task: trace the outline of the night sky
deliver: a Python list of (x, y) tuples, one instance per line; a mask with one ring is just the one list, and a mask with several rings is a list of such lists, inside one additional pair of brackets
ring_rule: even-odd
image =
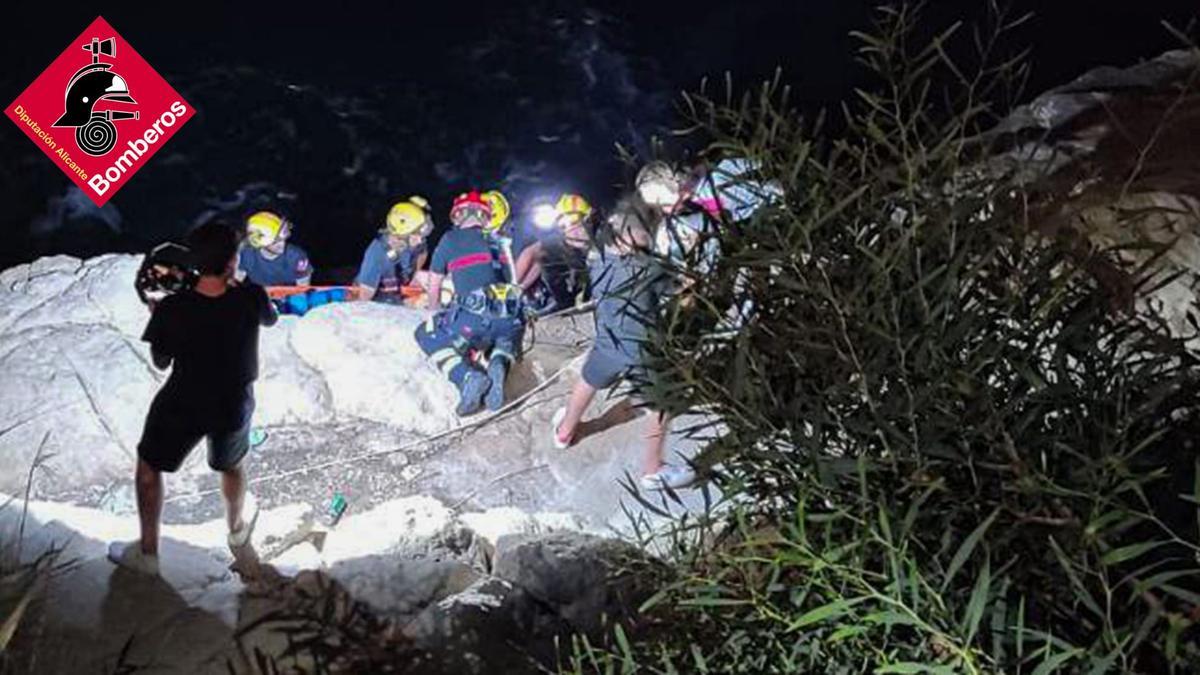
[[(559, 189), (582, 190), (600, 204), (611, 202), (626, 172), (614, 153), (614, 141), (644, 152), (649, 139), (677, 122), (673, 107), (679, 92), (695, 89), (701, 78), (730, 72), (739, 83), (758, 83), (780, 66), (803, 106), (818, 107), (844, 99), (864, 78), (852, 59), (856, 42), (846, 34), (867, 27), (874, 2), (811, 0), (709, 3), (667, 0), (411, 3), (245, 3), (218, 6), (186, 0), (147, 6), (56, 3), (9, 3), (0, 13), (1, 97), (6, 105), (94, 18), (101, 13), (201, 114), (169, 144), (187, 170), (169, 167), (160, 152), (113, 201), (121, 216), (120, 227), (97, 226), (88, 214), (46, 216), (69, 183), (9, 121), (0, 125), (0, 196), (8, 206), (0, 217), (0, 267), (53, 251), (89, 255), (108, 250), (136, 250), (180, 233), (212, 204), (228, 204), (241, 186), (263, 181), (295, 197), (283, 207), (301, 223), (297, 236), (323, 269), (353, 264), (391, 199), (419, 191), (438, 203), (466, 187), (503, 184), (520, 199)], [(1128, 65), (1179, 45), (1159, 22), (1185, 26), (1197, 12), (1195, 1), (1023, 0), (1018, 6), (1038, 11), (1038, 19), (1022, 28), (1019, 38), (1034, 48), (1030, 95), (1064, 82), (1097, 65)], [(945, 0), (929, 3), (930, 26), (980, 16), (986, 3)], [(291, 116), (289, 137), (266, 137), (269, 119)], [(326, 132), (350, 111), (362, 109), (355, 127)], [(367, 167), (348, 179), (333, 170), (351, 162)], [(287, 84), (302, 88), (300, 100), (286, 98)]]

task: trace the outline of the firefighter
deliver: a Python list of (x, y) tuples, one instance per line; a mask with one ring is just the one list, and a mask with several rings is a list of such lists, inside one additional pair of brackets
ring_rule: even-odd
[[(485, 405), (496, 411), (504, 405), (504, 382), (521, 346), (524, 329), (524, 310), (519, 287), (509, 284), (483, 229), (492, 217), (491, 206), (477, 191), (461, 194), (453, 203), (449, 217), (454, 228), (444, 235), (434, 251), (430, 272), (429, 308), (436, 313), (416, 330), (415, 337), (422, 350), (433, 359), (441, 371), (458, 389), (460, 396), (457, 412), (461, 416), (475, 414)], [(455, 294), (447, 307), (441, 308), (441, 288), (446, 274), (451, 276)], [(481, 365), (486, 360), (486, 371)]]

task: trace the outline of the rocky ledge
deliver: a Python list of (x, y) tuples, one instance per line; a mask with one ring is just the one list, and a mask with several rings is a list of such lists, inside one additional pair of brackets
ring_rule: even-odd
[[(284, 671), (312, 667), (325, 646), (348, 643), (363, 658), (381, 658), (411, 673), (532, 673), (557, 662), (573, 634), (604, 635), (608, 621), (631, 621), (639, 604), (654, 592), (662, 567), (633, 545), (588, 533), (574, 516), (503, 509), (460, 514), (434, 499), (418, 497), (391, 501), (326, 528), (306, 506), (294, 505), (262, 512), (254, 539), (265, 564), (258, 579), (244, 580), (229, 568), (232, 559), (224, 545), (224, 521), (165, 527), (161, 554), (162, 578), (150, 578), (116, 568), (104, 558), (106, 541), (134, 538), (137, 525), (131, 520), (63, 504), (11, 502), (0, 514), (0, 539), (20, 543), (24, 560), (53, 549), (60, 568), (50, 576), (36, 604), (29, 611), (9, 657), (30, 672), (59, 673), (92, 672), (189, 673), (257, 673), (268, 660)], [(310, 647), (302, 658), (290, 652), (289, 641), (305, 641)]]

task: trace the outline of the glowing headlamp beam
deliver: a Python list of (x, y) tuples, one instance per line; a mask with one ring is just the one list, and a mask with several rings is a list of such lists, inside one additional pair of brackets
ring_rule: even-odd
[(534, 207), (532, 215), (534, 225), (541, 229), (550, 229), (556, 224), (558, 217), (557, 209), (547, 203)]

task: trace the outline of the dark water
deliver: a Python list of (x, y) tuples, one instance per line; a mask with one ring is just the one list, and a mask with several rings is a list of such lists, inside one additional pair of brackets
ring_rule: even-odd
[[(137, 250), (182, 233), (203, 214), (216, 211), (238, 216), (269, 205), (289, 213), (298, 224), (296, 236), (322, 270), (354, 264), (392, 200), (412, 194), (428, 195), (442, 221), (452, 195), (470, 187), (504, 187), (520, 203), (564, 190), (579, 190), (601, 204), (611, 202), (630, 175), (615, 153), (617, 143), (644, 157), (654, 136), (670, 138), (679, 91), (695, 89), (701, 77), (732, 71), (737, 82), (758, 83), (781, 65), (804, 105), (815, 107), (844, 99), (861, 80), (848, 32), (866, 26), (871, 3), (842, 0), (785, 0), (742, 3), (540, 0), (522, 3), (347, 3), (228, 6), (194, 3), (157, 4), (157, 9), (64, 5), (52, 16), (26, 3), (4, 10), (0, 97), (9, 102), (99, 12), (199, 110), (197, 115), (100, 213), (69, 189), (66, 178), (9, 123), (0, 129), (0, 267), (55, 251), (85, 256), (115, 250)], [(1196, 8), (1183, 2), (1100, 3), (1065, 0), (1037, 8), (1044, 16), (1023, 32), (1036, 46), (1033, 91), (1060, 83), (1092, 65), (1131, 62), (1175, 46), (1157, 20), (1168, 17), (1181, 24)], [(937, 24), (975, 11), (957, 2), (933, 2), (930, 14)]]

